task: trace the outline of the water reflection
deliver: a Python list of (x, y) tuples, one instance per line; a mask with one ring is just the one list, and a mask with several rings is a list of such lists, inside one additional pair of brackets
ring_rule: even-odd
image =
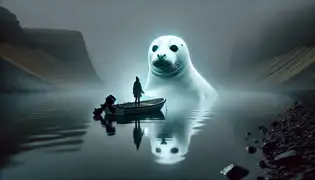
[(135, 144), (137, 150), (138, 150), (142, 141), (143, 136), (148, 134), (148, 130), (147, 128), (143, 128), (141, 127), (141, 123), (159, 123), (159, 121), (164, 120), (165, 120), (165, 118), (164, 114), (160, 111), (158, 112), (142, 114), (137, 114), (125, 116), (104, 115), (104, 117), (100, 115), (94, 115), (93, 118), (96, 121), (100, 121), (103, 126), (106, 130), (108, 136), (110, 136), (115, 135), (116, 131), (116, 123), (119, 124), (134, 124), (133, 133), (134, 144)]
[(160, 111), (157, 112), (144, 114), (142, 114), (136, 115), (138, 114), (122, 117), (119, 120), (118, 118), (118, 123), (123, 124), (134, 122), (133, 135), (134, 143), (136, 147), (137, 151), (138, 150), (142, 141), (143, 135), (146, 135), (146, 137), (148, 133), (148, 129), (147, 128), (143, 128), (141, 127), (141, 123), (161, 123), (165, 118), (164, 114)]
[(198, 127), (203, 126), (202, 121), (209, 118), (211, 108), (214, 102), (215, 101), (209, 102), (181, 103), (181, 106), (178, 106), (178, 102), (175, 103), (171, 102), (166, 102), (167, 108), (163, 114), (161, 111), (147, 114), (140, 114), (124, 116), (114, 116), (106, 115), (105, 117), (94, 115), (94, 120), (98, 121), (99, 119), (104, 126), (108, 135), (115, 135), (115, 121), (118, 124), (134, 124), (133, 133), (133, 139), (137, 150), (139, 149), (143, 136), (149, 137), (151, 153), (154, 155), (156, 163), (165, 164), (174, 164), (184, 160), (189, 148), (191, 137), (199, 131)]
[(184, 160), (185, 156), (188, 152), (189, 146), (191, 141), (191, 137), (198, 132), (198, 127), (203, 126), (202, 121), (208, 118), (209, 113), (209, 109), (211, 109), (211, 104), (198, 103), (195, 105), (191, 104), (187, 104), (180, 106), (167, 106), (169, 107), (166, 113), (166, 120), (162, 122), (149, 125), (149, 134), (148, 136), (150, 140), (152, 154), (156, 157), (156, 162), (162, 164), (172, 164), (177, 163)]
[[(79, 100), (64, 98), (41, 98), (42, 104), (30, 98), (23, 99), (23, 105), (16, 104), (16, 108), (9, 109), (6, 118), (1, 118), (0, 133), (0, 152), (7, 152), (6, 155), (0, 154), (1, 163), (8, 167), (5, 159), (12, 165), (20, 165), (13, 168), (3, 168), (2, 173), (3, 179), (9, 180), (22, 179), (26, 177), (33, 180), (52, 179), (152, 179), (156, 178), (165, 179), (180, 179), (184, 177), (190, 179), (206, 178), (217, 179), (224, 179), (219, 172), (226, 164), (233, 162), (241, 162), (246, 167), (252, 167), (250, 170), (253, 177), (248, 178), (254, 179), (257, 163), (255, 158), (243, 158), (246, 153), (244, 136), (246, 132), (250, 132), (259, 124), (265, 121), (269, 114), (276, 115), (285, 102), (280, 98), (269, 95), (256, 95), (249, 96), (248, 92), (246, 95), (233, 94), (220, 99), (218, 103), (211, 107), (201, 104), (179, 103), (173, 104), (168, 101), (162, 111), (157, 113), (122, 117), (112, 120), (105, 117), (103, 122), (99, 121), (94, 122), (91, 115), (94, 108), (104, 98), (86, 99)], [(16, 113), (15, 109), (19, 109), (25, 113)], [(116, 132), (111, 137), (106, 134), (106, 129), (110, 134)], [(32, 150), (31, 152), (21, 153), (25, 150)], [(174, 167), (165, 164), (176, 164)], [(31, 102), (34, 106), (30, 106), (27, 102)], [(22, 108), (27, 105), (27, 110)], [(12, 114), (17, 116), (8, 117)], [(0, 117), (5, 117), (1, 113)]]
[(106, 130), (108, 136), (112, 136), (116, 134), (116, 126), (115, 128), (116, 122), (116, 117), (113, 115), (105, 115), (104, 118), (100, 115), (94, 115), (93, 118), (95, 121), (100, 121), (102, 125)]
[(143, 129), (142, 129), (140, 124), (140, 120), (135, 120), (135, 123), (133, 131), (133, 135), (134, 143), (136, 146), (137, 150), (139, 149), (144, 133)]
[(165, 115), (160, 111), (156, 112), (143, 114), (137, 114), (125, 116), (118, 117), (117, 119), (117, 123), (120, 124), (126, 124), (133, 123), (135, 121), (141, 121), (141, 123), (158, 123), (164, 120), (165, 120)]
[[(86, 130), (88, 126), (87, 121), (82, 113), (76, 109), (65, 107), (72, 106), (70, 102), (76, 102), (69, 100), (67, 104), (65, 101), (60, 101), (60, 104), (56, 106), (56, 98), (55, 100), (48, 98), (45, 104), (40, 103), (35, 106), (30, 107), (27, 101), (23, 101), (27, 98), (33, 104), (40, 97), (36, 95), (28, 95), (27, 97), (13, 96), (9, 99), (7, 98), (4, 100), (12, 102), (12, 101), (23, 102), (26, 107), (32, 109), (32, 111), (25, 111), (23, 114), (18, 112), (14, 106), (10, 107), (10, 112), (6, 119), (1, 119), (5, 125), (0, 127), (0, 168), (10, 165), (11, 166), (22, 165), (25, 162), (17, 162), (12, 160), (11, 156), (24, 152), (40, 149), (44, 150), (47, 153), (56, 153), (75, 152), (80, 150), (81, 145), (83, 142), (82, 137), (86, 134)], [(76, 118), (80, 116), (84, 118)]]

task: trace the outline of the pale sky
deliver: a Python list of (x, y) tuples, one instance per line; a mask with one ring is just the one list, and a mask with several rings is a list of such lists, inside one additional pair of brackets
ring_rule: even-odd
[(272, 26), (276, 26), (282, 20), (293, 14), (299, 10), (315, 3), (313, 0), (229, 0), (114, 0), (2, 0), (4, 5), (17, 15), (23, 26), (41, 28), (54, 28), (78, 30), (83, 33), (94, 66), (98, 74), (108, 83), (113, 76), (121, 78), (120, 84), (127, 81), (132, 83), (136, 75), (144, 81), (147, 71), (147, 50), (152, 40), (161, 35), (172, 34), (183, 38), (189, 47), (191, 58), (197, 69), (208, 81), (220, 80), (229, 70), (230, 61), (236, 61), (240, 56), (235, 51), (240, 45), (244, 49), (250, 48), (252, 44), (259, 43), (263, 34)]

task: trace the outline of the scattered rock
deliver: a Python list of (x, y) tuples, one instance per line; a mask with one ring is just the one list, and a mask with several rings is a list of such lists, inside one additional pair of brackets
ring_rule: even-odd
[(288, 151), (280, 154), (275, 157), (275, 160), (278, 161), (283, 160), (297, 156), (297, 152), (294, 150), (290, 150), (292, 151)]
[(246, 150), (249, 154), (252, 154), (256, 152), (257, 150), (258, 149), (252, 146), (248, 146), (247, 145)]
[(262, 125), (260, 127), (259, 125), (259, 130), (268, 130), (268, 128), (266, 126)]
[(259, 126), (260, 133), (264, 135), (266, 132), (267, 134), (268, 128), (264, 126)]
[(259, 167), (263, 169), (269, 168), (268, 167), (268, 166), (264, 160), (262, 160), (258, 162)]
[(271, 125), (273, 126), (271, 127), (275, 127), (274, 128), (279, 126), (281, 124), (277, 121), (274, 121)]
[(276, 142), (274, 141), (267, 141), (269, 142), (265, 142), (262, 146), (262, 152), (266, 155), (271, 154), (269, 153), (273, 153), (272, 152), (276, 147)]
[(276, 156), (274, 160), (275, 160), (275, 164), (277, 164), (287, 166), (293, 166), (291, 165), (298, 166), (296, 165), (300, 164), (301, 156), (294, 150), (290, 150), (285, 152), (284, 152)]
[(226, 176), (228, 179), (233, 180), (239, 180), (245, 177), (249, 174), (249, 170), (248, 170), (245, 168), (238, 165), (232, 164), (228, 166), (226, 166), (223, 170), (222, 169), (220, 173)]
[[(269, 128), (265, 126), (259, 126), (260, 136), (260, 141), (256, 139), (254, 142), (256, 144), (261, 142), (262, 144), (260, 148), (264, 156), (264, 159), (258, 162), (258, 166), (265, 170), (266, 177), (260, 176), (256, 177), (257, 180), (315, 180), (315, 105), (306, 105), (299, 102), (294, 102), (296, 103), (283, 114), (279, 114), (276, 120), (271, 123)], [(239, 180), (248, 175), (249, 171), (242, 167), (232, 164), (223, 169), (221, 172), (231, 180)], [(250, 154), (257, 152), (257, 148), (252, 146), (247, 146), (246, 151)], [(251, 139), (251, 133), (247, 131), (245, 140)]]
[(263, 126), (258, 126), (261, 133), (260, 139), (262, 144), (261, 149), (265, 158), (257, 163), (262, 169), (266, 169), (267, 179), (287, 180), (315, 180), (315, 109), (315, 105), (306, 105), (296, 101), (294, 105), (283, 114), (278, 116), (277, 119), (270, 124), (270, 128)]

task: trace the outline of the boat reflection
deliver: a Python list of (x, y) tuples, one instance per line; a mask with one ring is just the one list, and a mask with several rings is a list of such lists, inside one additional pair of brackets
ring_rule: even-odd
[(141, 123), (151, 123), (160, 122), (161, 120), (165, 120), (165, 116), (164, 115), (161, 111), (157, 111), (157, 112), (148, 113), (144, 114), (136, 114), (124, 116), (117, 116), (117, 124), (124, 124), (133, 123), (135, 121), (141, 121)]
[(94, 115), (93, 118), (95, 121), (100, 121), (102, 126), (105, 128), (108, 136), (112, 136), (116, 134), (116, 120), (114, 115), (107, 114), (105, 115), (104, 116), (104, 117), (100, 115)]
[(146, 127), (142, 128), (141, 125), (141, 123), (157, 123), (164, 122), (162, 121), (166, 119), (165, 118), (164, 114), (160, 111), (157, 112), (145, 114), (132, 115), (123, 117), (117, 120), (120, 124), (124, 124), (132, 122), (134, 122), (133, 136), (135, 147), (136, 145), (137, 150), (138, 150), (142, 141), (142, 139), (144, 135), (146, 136), (148, 132), (148, 130)]
[(139, 150), (142, 139), (145, 134), (146, 136), (148, 132), (148, 128), (143, 128), (141, 127), (141, 123), (152, 123), (161, 122), (161, 120), (165, 120), (165, 118), (164, 114), (160, 111), (157, 112), (142, 114), (127, 115), (123, 116), (105, 115), (104, 117), (100, 115), (94, 115), (94, 120), (99, 121), (100, 121), (103, 126), (106, 130), (108, 136), (110, 136), (115, 135), (116, 131), (115, 125), (118, 124), (129, 124), (134, 123), (133, 135), (134, 143), (136, 147), (137, 150)]

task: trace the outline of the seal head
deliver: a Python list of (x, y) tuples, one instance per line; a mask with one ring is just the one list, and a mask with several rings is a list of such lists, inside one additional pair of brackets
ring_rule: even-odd
[(172, 99), (175, 100), (184, 98), (188, 100), (188, 99), (197, 100), (204, 99), (211, 96), (215, 93), (214, 89), (208, 83), (197, 71), (193, 65), (191, 60), (189, 51), (187, 46), (183, 39), (176, 36), (167, 35), (165, 36), (161, 36), (154, 40), (151, 44), (148, 50), (148, 60), (149, 70), (145, 85), (145, 90), (147, 97), (163, 97), (168, 99), (168, 101)]
[(185, 43), (181, 38), (174, 36), (161, 36), (153, 41), (149, 48), (148, 52), (149, 68), (153, 74), (162, 78), (167, 78), (174, 77), (182, 73), (185, 68), (188, 62), (186, 57), (189, 57), (189, 53), (187, 47)]

